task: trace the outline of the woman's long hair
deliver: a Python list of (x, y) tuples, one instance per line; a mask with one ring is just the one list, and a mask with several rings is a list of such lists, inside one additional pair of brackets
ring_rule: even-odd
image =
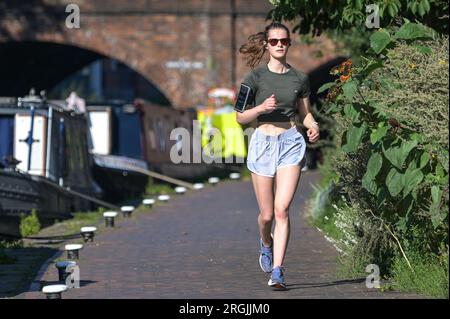
[(264, 42), (268, 40), (268, 34), (270, 30), (275, 29), (282, 29), (286, 30), (288, 37), (290, 37), (290, 33), (288, 28), (283, 24), (279, 22), (273, 22), (266, 26), (264, 31), (259, 32), (248, 37), (248, 41), (240, 47), (239, 52), (244, 55), (244, 59), (246, 60), (246, 64), (253, 69), (257, 65), (258, 65), (263, 57), (266, 50)]

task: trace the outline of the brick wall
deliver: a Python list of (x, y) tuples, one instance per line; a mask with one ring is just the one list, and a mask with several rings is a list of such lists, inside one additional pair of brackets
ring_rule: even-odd
[[(18, 5), (16, 1), (8, 0), (0, 4), (0, 43), (8, 41), (47, 41), (78, 46), (122, 61), (140, 73), (159, 88), (169, 99), (175, 107), (189, 107), (205, 102), (208, 89), (212, 87), (237, 87), (244, 74), (249, 71), (237, 50), (250, 34), (263, 30), (265, 25), (269, 23), (265, 18), (272, 5), (264, 0), (235, 0), (236, 17), (235, 22), (236, 34), (232, 37), (232, 11), (231, 0), (136, 0), (132, 1), (114, 0), (35, 0), (25, 1), (26, 5)], [(302, 70), (307, 72), (334, 58), (334, 47), (330, 40), (321, 37), (316, 45), (309, 47), (299, 42), (294, 35), (295, 41), (289, 52), (288, 62)], [(65, 26), (65, 6), (69, 3), (77, 3), (81, 11), (81, 29), (70, 29)], [(322, 57), (317, 56), (318, 49), (322, 51)], [(179, 67), (183, 65), (190, 67), (185, 69)], [(236, 41), (232, 47), (233, 37)]]

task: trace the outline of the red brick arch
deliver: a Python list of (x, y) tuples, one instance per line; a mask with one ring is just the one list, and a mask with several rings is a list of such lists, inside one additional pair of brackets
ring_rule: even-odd
[[(237, 51), (250, 34), (261, 31), (268, 22), (264, 20), (271, 7), (269, 1), (253, 0), (206, 0), (136, 1), (128, 2), (117, 0), (90, 1), (74, 0), (69, 2), (79, 5), (81, 12), (81, 22), (80, 29), (70, 29), (65, 26), (65, 5), (68, 1), (60, 0), (57, 6), (54, 0), (29, 0), (27, 6), (18, 7), (12, 0), (0, 4), (0, 39), (0, 43), (8, 41), (41, 41), (72, 45), (116, 59), (124, 63), (145, 77), (163, 92), (175, 107), (183, 107), (194, 106), (205, 102), (208, 90), (212, 87), (224, 87), (235, 88), (249, 68), (245, 66)], [(307, 72), (334, 58), (334, 47), (330, 40), (322, 37), (315, 46), (310, 47), (295, 41), (289, 52), (289, 62), (296, 67)], [(188, 69), (172, 68), (183, 63)], [(315, 55), (318, 50), (322, 50), (322, 56)]]

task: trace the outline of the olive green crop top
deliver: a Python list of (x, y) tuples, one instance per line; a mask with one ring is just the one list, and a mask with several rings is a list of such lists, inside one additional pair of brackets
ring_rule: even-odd
[(310, 95), (310, 85), (308, 75), (303, 72), (298, 70), (291, 66), (287, 72), (282, 74), (270, 71), (267, 64), (265, 62), (264, 65), (257, 67), (246, 74), (242, 82), (252, 88), (254, 97), (252, 105), (253, 107), (262, 103), (274, 93), (277, 104), (276, 109), (270, 113), (264, 114), (260, 114), (257, 118), (257, 122), (264, 121), (285, 122), (290, 121), (291, 117), (298, 113), (297, 100)]

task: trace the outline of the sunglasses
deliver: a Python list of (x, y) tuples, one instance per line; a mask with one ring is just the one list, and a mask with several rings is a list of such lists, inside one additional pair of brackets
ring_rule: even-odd
[(291, 39), (290, 38), (286, 38), (278, 39), (272, 38), (274, 39), (268, 39), (268, 43), (272, 46), (276, 46), (278, 43), (278, 41), (280, 41), (282, 45), (286, 46), (290, 44), (291, 43)]

